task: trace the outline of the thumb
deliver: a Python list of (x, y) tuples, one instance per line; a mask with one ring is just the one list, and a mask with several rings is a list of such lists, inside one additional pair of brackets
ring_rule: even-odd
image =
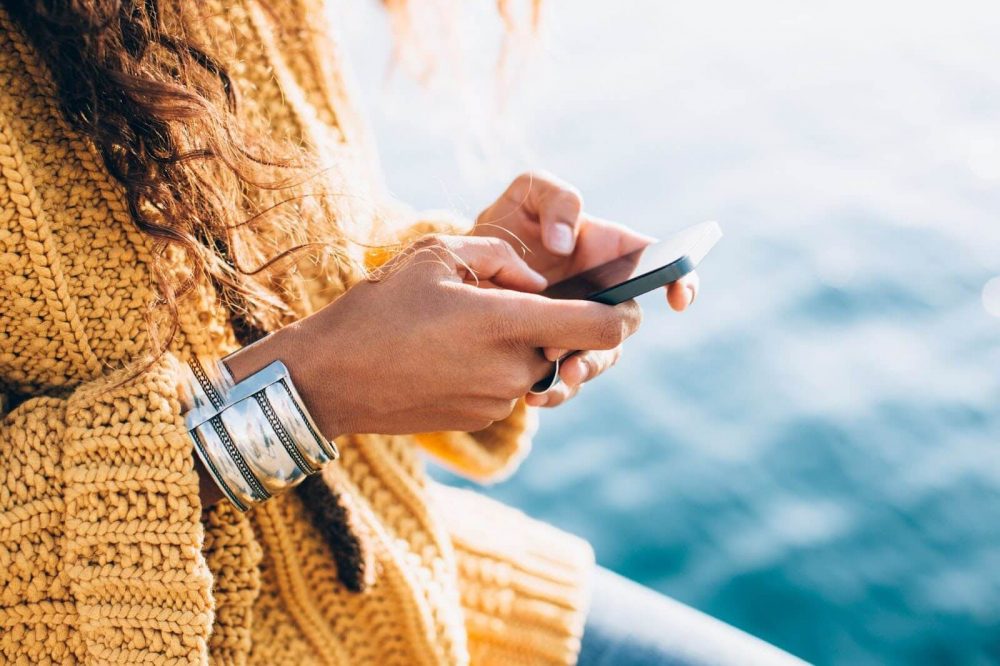
[(542, 241), (546, 250), (556, 255), (567, 256), (573, 253), (579, 229), (579, 220), (583, 206), (582, 198), (578, 190), (564, 181), (546, 172), (533, 172), (524, 174), (513, 180), (503, 197), (535, 215), (539, 221)]
[(456, 260), (456, 269), (467, 282), (487, 281), (499, 287), (525, 292), (536, 293), (542, 291), (548, 284), (546, 279), (527, 264), (510, 243), (502, 239), (487, 237), (459, 237), (449, 240), (448, 245)]

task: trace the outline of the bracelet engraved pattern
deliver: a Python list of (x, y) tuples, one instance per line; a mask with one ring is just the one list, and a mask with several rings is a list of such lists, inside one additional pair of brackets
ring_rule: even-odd
[(182, 388), (182, 399), (186, 407), (185, 422), (198, 456), (223, 493), (242, 512), (300, 483), (308, 476), (319, 472), (325, 464), (339, 457), (335, 444), (324, 437), (309, 414), (293, 384), (287, 367), (280, 361), (275, 361), (242, 381), (235, 383), (224, 361), (208, 361), (197, 357), (191, 359)]

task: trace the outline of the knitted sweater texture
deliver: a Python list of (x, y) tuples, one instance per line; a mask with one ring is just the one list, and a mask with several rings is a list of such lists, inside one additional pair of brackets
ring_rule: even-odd
[[(527, 451), (531, 420), (522, 404), (509, 419), (479, 433), (440, 433), (400, 437), (361, 435), (338, 439), (343, 459), (327, 468), (323, 479), (347, 497), (374, 553), (376, 581), (364, 594), (349, 593), (338, 580), (333, 559), (296, 493), (284, 494), (244, 515), (223, 502), (202, 513), (190, 442), (185, 432), (176, 390), (181, 362), (194, 353), (218, 357), (236, 348), (229, 321), (210, 286), (202, 284), (180, 303), (180, 330), (166, 355), (134, 379), (124, 367), (150, 349), (147, 315), (157, 296), (151, 279), (152, 245), (132, 224), (120, 186), (108, 175), (93, 145), (70, 129), (59, 114), (51, 76), (6, 14), (0, 9), (0, 416), (0, 663), (324, 664), (572, 664), (578, 648), (592, 554), (585, 543), (474, 493), (443, 487), (426, 478), (422, 456), (427, 451), (469, 476), (484, 479), (509, 472)], [(380, 189), (364, 124), (354, 109), (343, 63), (319, 0), (272, 3), (267, 12), (253, 0), (205, 1), (203, 30), (235, 78), (250, 111), (277, 134), (293, 137), (328, 156), (335, 188), (348, 192), (336, 214), (357, 232), (373, 222)], [(346, 269), (317, 283), (297, 274), (302, 316), (339, 295), (356, 279)]]

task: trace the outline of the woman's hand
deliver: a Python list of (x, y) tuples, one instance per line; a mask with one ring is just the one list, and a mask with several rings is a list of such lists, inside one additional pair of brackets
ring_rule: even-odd
[[(583, 211), (582, 198), (576, 189), (548, 174), (533, 171), (517, 177), (497, 201), (481, 213), (472, 232), (473, 235), (505, 239), (523, 252), (527, 264), (553, 283), (643, 247), (654, 240), (620, 225), (593, 217)], [(527, 402), (537, 406), (555, 406), (575, 395), (580, 386), (616, 363), (621, 353), (620, 346), (610, 350), (580, 352), (564, 360), (560, 369), (561, 384), (542, 395), (528, 395)], [(693, 273), (665, 288), (668, 302), (675, 311), (681, 312), (695, 300), (699, 284), (697, 274)], [(566, 353), (563, 349), (546, 348), (545, 356), (553, 361)]]
[(640, 311), (634, 303), (614, 307), (582, 301), (554, 301), (534, 294), (546, 287), (546, 280), (526, 264), (507, 242), (489, 238), (435, 237), (421, 241), (385, 266), (381, 279), (359, 283), (326, 308), (233, 355), (227, 363), (238, 381), (277, 358), (283, 359), (318, 426), (331, 438), (348, 433), (376, 433), (397, 434), (447, 430), (476, 431), (508, 416), (519, 399), (552, 368), (538, 348), (609, 350), (615, 348), (639, 326)]

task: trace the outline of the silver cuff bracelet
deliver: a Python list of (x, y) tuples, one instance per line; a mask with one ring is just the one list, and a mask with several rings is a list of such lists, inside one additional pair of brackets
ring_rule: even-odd
[(281, 361), (276, 361), (240, 382), (235, 382), (223, 362), (207, 362), (195, 357), (189, 363), (190, 372), (182, 391), (182, 398), (186, 406), (185, 421), (199, 458), (227, 498), (242, 511), (296, 485), (339, 456), (336, 446), (322, 435), (306, 409), (292, 382), (288, 369)]

